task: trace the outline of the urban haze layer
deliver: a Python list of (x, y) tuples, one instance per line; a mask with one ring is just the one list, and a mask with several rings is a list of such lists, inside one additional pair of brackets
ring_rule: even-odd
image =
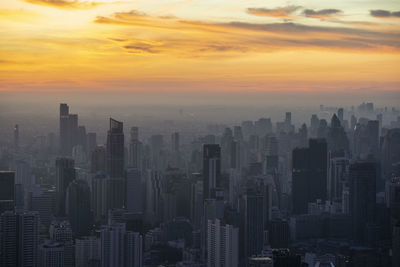
[[(344, 107), (317, 105), (304, 108), (251, 109), (217, 106), (165, 107), (139, 117), (141, 108), (137, 107), (134, 116), (126, 107), (117, 112), (105, 107), (85, 109), (78, 116), (73, 106), (63, 103), (45, 115), (20, 113), (1, 117), (0, 148), (0, 266), (92, 267), (190, 266), (203, 267), (271, 266), (278, 267), (329, 266), (352, 267), (400, 266), (400, 110), (396, 107), (376, 106), (371, 102)], [(103, 113), (118, 114), (111, 118)]]

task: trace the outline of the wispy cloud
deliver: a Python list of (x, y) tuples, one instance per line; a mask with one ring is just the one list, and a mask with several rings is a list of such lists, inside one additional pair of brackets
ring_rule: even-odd
[(325, 19), (330, 18), (341, 13), (342, 13), (342, 11), (338, 9), (325, 9), (317, 10), (309, 9), (305, 9), (303, 12), (306, 17), (316, 18), (321, 19)]
[(399, 18), (400, 20), (400, 11), (395, 11), (393, 12), (385, 10), (370, 10), (370, 15), (377, 18)]
[(99, 2), (92, 2), (73, 0), (23, 0), (28, 3), (35, 4), (44, 6), (48, 6), (63, 9), (89, 9), (94, 8), (105, 3)]
[[(127, 30), (123, 30), (121, 36), (109, 38), (114, 41), (120, 40), (121, 46), (127, 52), (156, 54), (165, 53), (174, 53), (186, 56), (199, 56), (203, 53), (222, 54), (230, 52), (242, 53), (253, 52), (267, 52), (282, 49), (292, 49), (296, 47), (344, 50), (369, 50), (373, 51), (385, 49), (394, 50), (400, 50), (400, 37), (392, 32), (361, 28), (306, 25), (292, 22), (276, 23), (254, 23), (235, 21), (226, 23), (197, 21), (174, 19), (164, 19), (143, 14), (139, 15), (137, 11), (132, 12), (120, 12), (108, 17), (98, 17), (94, 23), (122, 26), (134, 29), (136, 33), (141, 32), (139, 28), (150, 28), (154, 35), (159, 36), (140, 40), (132, 40), (130, 34), (126, 34)], [(326, 11), (318, 13), (333, 14), (339, 12)], [(176, 32), (170, 35), (165, 35), (166, 30)], [(127, 43), (130, 39), (131, 43)]]
[(288, 19), (293, 17), (293, 13), (298, 10), (301, 9), (301, 6), (295, 6), (291, 5), (291, 6), (272, 8), (274, 9), (262, 8), (248, 8), (246, 13), (256, 16), (271, 17), (280, 18), (284, 18)]

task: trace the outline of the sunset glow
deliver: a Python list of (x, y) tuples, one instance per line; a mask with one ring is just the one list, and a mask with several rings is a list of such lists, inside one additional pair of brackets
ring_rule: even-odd
[(400, 78), (400, 31), (400, 1), (366, 1), (366, 5), (355, 1), (336, 1), (331, 3), (318, 1), (299, 1), (293, 2), (273, 1), (229, 1), (225, 0), (181, 1), (164, 0), (128, 1), (11, 0), (0, 2), (0, 91), (65, 90), (71, 89), (88, 90), (159, 90), (166, 86), (178, 91), (203, 90), (287, 90), (304, 90), (316, 88), (340, 90), (373, 86), (382, 90), (399, 90)]

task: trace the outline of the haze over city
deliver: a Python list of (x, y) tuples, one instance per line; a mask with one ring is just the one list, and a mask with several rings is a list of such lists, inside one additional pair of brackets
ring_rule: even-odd
[(400, 267), (400, 0), (280, 1), (192, 0), (9, 0), (0, 3), (0, 267), (11, 267), (366, 267)]

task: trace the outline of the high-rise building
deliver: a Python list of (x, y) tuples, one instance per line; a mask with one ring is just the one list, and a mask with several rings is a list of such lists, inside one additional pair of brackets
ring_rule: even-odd
[(265, 222), (264, 195), (260, 192), (249, 188), (243, 198), (242, 211), (244, 222), (244, 254), (245, 258), (255, 255), (259, 255), (262, 251), (264, 242), (263, 238)]
[(335, 153), (329, 152), (328, 178), (327, 183), (327, 198), (331, 201), (336, 201), (341, 199), (342, 197), (343, 190), (348, 181), (349, 160), (344, 154), (340, 155), (335, 155)]
[(66, 215), (65, 209), (66, 199), (66, 194), (68, 185), (75, 179), (75, 175), (74, 160), (69, 158), (57, 158), (56, 161), (56, 215), (62, 217)]
[(203, 147), (203, 189), (204, 199), (208, 199), (208, 198), (212, 197), (212, 190), (220, 186), (221, 172), (221, 147), (217, 144), (204, 144)]
[(15, 151), (18, 151), (19, 149), (19, 126), (17, 123), (14, 128), (14, 147)]
[(78, 145), (78, 114), (69, 114), (69, 107), (66, 103), (61, 103), (60, 106), (60, 151), (61, 155), (66, 156), (71, 156), (73, 146)]
[(129, 147), (129, 167), (136, 168), (140, 170), (141, 172), (143, 169), (142, 162), (143, 144), (139, 139), (139, 128), (137, 127), (132, 127), (131, 130), (131, 137)]
[(89, 154), (96, 148), (97, 144), (97, 136), (95, 132), (91, 132), (87, 133), (87, 138), (86, 136), (87, 142), (87, 148), (86, 146), (87, 155), (91, 155)]
[(208, 220), (207, 235), (207, 267), (233, 267), (238, 266), (239, 242), (239, 229), (229, 224), (221, 225), (221, 221), (218, 219), (214, 220)]
[(143, 241), (142, 237), (139, 232), (135, 232), (127, 231), (125, 235), (125, 259), (124, 266), (129, 267), (142, 267), (143, 265)]
[(6, 267), (14, 267), (37, 266), (38, 257), (37, 250), (39, 243), (39, 216), (37, 212), (20, 212), (6, 211), (0, 215), (0, 250), (1, 248), (0, 257), (0, 265)]
[(107, 139), (107, 151), (106, 155), (107, 163), (107, 171), (110, 178), (122, 178), (124, 175), (124, 142), (123, 123), (110, 118), (110, 128), (108, 132)]
[(91, 171), (92, 173), (101, 172), (105, 172), (106, 170), (106, 150), (104, 146), (98, 146), (94, 148), (91, 153)]
[(15, 192), (14, 193), (15, 176), (15, 172), (9, 171), (0, 171), (0, 212), (2, 212), (8, 210), (13, 210), (14, 208)]
[(395, 165), (395, 164), (400, 162), (400, 128), (395, 128), (397, 129), (392, 129), (388, 130), (384, 137), (382, 147), (382, 161), (384, 177), (385, 179), (389, 179), (394, 175)]
[(337, 114), (338, 112), (338, 117), (341, 123), (343, 123), (344, 119), (344, 109), (343, 108), (339, 108)]
[(104, 222), (106, 221), (107, 211), (107, 192), (108, 194), (107, 185), (107, 175), (103, 172), (99, 172), (93, 177), (92, 182), (92, 189), (91, 193), (92, 197), (92, 209), (94, 214), (94, 220), (97, 222)]
[(365, 234), (368, 225), (375, 223), (376, 194), (376, 180), (377, 172), (376, 163), (373, 161), (360, 161), (350, 165), (349, 173), (350, 193), (350, 213), (352, 217), (353, 239), (357, 242), (362, 243), (366, 242), (366, 238)]
[(103, 226), (101, 230), (101, 267), (117, 267), (122, 266), (137, 267), (141, 267), (143, 263), (142, 246), (142, 237), (138, 233), (127, 231), (124, 223), (113, 223), (115, 224)]
[(139, 213), (143, 212), (144, 204), (144, 185), (141, 178), (141, 173), (138, 169), (134, 168), (128, 168), (126, 171), (126, 207), (128, 211), (132, 212)]
[(107, 183), (108, 194), (108, 209), (115, 208), (122, 208), (124, 204), (125, 196), (124, 169), (124, 142), (123, 123), (110, 118), (110, 128), (108, 132), (107, 139), (107, 143), (106, 154), (107, 172), (109, 176)]
[(307, 213), (308, 202), (314, 202), (318, 199), (325, 201), (327, 194), (327, 142), (323, 139), (309, 139), (309, 148), (297, 148), (293, 150), (292, 159), (292, 187), (293, 213), (298, 214)]
[(47, 232), (49, 226), (51, 222), (51, 217), (55, 214), (56, 204), (56, 191), (52, 189), (41, 188), (38, 184), (36, 186), (30, 189), (27, 193), (27, 204), (28, 210), (33, 211), (38, 211), (40, 218), (40, 232)]
[(77, 145), (80, 145), (85, 153), (87, 152), (87, 137), (86, 130), (85, 126), (78, 126), (77, 133)]
[(70, 183), (67, 189), (66, 200), (66, 213), (71, 224), (72, 230), (75, 236), (81, 236), (88, 235), (89, 233), (92, 221), (92, 217), (90, 199), (91, 199), (89, 186), (85, 180), (80, 179), (76, 179)]
[(74, 267), (74, 253), (73, 234), (71, 226), (69, 221), (63, 220), (53, 220), (49, 228), (49, 233), (50, 239), (54, 242), (58, 242), (62, 244), (63, 250), (63, 266), (68, 267)]
[(231, 160), (230, 168), (240, 170), (241, 168), (241, 144), (239, 140), (233, 140), (231, 144), (231, 154), (230, 158)]
[(179, 132), (174, 132), (171, 137), (171, 145), (172, 151), (179, 151), (180, 149), (180, 137)]
[(59, 135), (60, 147), (60, 151), (62, 155), (67, 156), (69, 152), (70, 141), (69, 138), (69, 107), (67, 104), (63, 103), (61, 104), (60, 105), (60, 126), (59, 124), (60, 131)]
[(392, 267), (395, 267), (400, 266), (400, 222), (399, 222), (395, 225), (394, 225), (392, 233), (392, 245), (393, 243), (392, 250)]
[(79, 238), (75, 239), (75, 266), (78, 267), (83, 267), (90, 266), (90, 264), (96, 262), (100, 265), (100, 261), (101, 257), (100, 252), (100, 238), (99, 238), (95, 236), (86, 236)]
[(65, 254), (64, 249), (64, 245), (61, 243), (49, 240), (39, 246), (39, 263), (38, 265), (42, 267), (65, 267), (64, 261), (64, 256)]

